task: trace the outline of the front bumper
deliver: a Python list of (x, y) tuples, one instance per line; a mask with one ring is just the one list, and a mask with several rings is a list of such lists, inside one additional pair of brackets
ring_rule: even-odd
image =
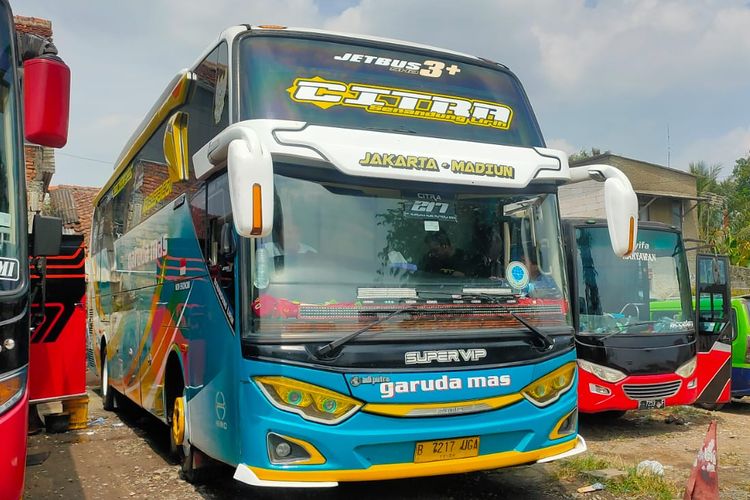
[[(616, 383), (607, 382), (584, 370), (579, 369), (578, 380), (579, 411), (583, 413), (594, 413), (610, 411), (638, 410), (640, 400), (651, 400), (664, 399), (665, 406), (673, 406), (691, 404), (696, 400), (698, 386), (695, 373), (687, 380), (673, 373), (669, 374), (649, 375), (631, 375)], [(639, 397), (631, 395), (639, 390), (630, 390), (631, 396), (626, 393), (625, 386), (634, 387), (652, 387), (667, 386), (679, 382), (679, 387), (674, 394), (668, 396), (660, 395), (652, 397)], [(599, 392), (610, 392), (606, 395)], [(654, 390), (658, 395), (658, 389)]]
[(339, 482), (354, 481), (367, 481), (397, 479), (464, 473), (483, 470), (488, 470), (518, 465), (536, 463), (545, 463), (579, 454), (587, 450), (586, 442), (580, 435), (576, 439), (541, 449), (526, 452), (510, 451), (474, 457), (419, 464), (413, 463), (402, 463), (377, 465), (361, 470), (284, 471), (255, 467), (244, 464), (238, 465), (235, 471), (234, 479), (253, 486), (272, 487), (307, 487), (320, 488), (337, 486)]
[[(361, 410), (339, 424), (327, 425), (306, 420), (297, 414), (273, 406), (252, 379), (253, 373), (247, 373), (240, 387), (240, 408), (253, 408), (253, 417), (244, 421), (240, 427), (241, 443), (235, 476), (237, 480), (255, 485), (292, 487), (301, 486), (335, 486), (338, 482), (379, 480), (450, 474), (490, 469), (552, 460), (585, 451), (585, 442), (577, 436), (575, 384), (547, 406), (539, 407), (522, 398), (498, 409), (465, 414), (422, 417), (387, 416)], [(479, 447), (477, 456), (415, 463), (416, 443), (478, 436)], [(255, 362), (246, 367), (267, 374), (282, 373), (287, 377), (319, 384), (346, 395), (348, 389), (342, 374)], [(280, 464), (273, 461), (267, 440), (269, 434), (283, 435), (315, 452), (316, 462)], [(568, 359), (557, 359), (517, 368), (534, 374), (535, 379), (572, 360), (572, 351)], [(506, 370), (517, 375), (520, 371)]]

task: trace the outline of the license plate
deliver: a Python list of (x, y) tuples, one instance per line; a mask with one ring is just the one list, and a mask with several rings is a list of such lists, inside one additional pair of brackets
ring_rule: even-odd
[(656, 399), (654, 400), (640, 400), (638, 403), (638, 409), (661, 409), (665, 407), (665, 399)]
[(479, 437), (467, 437), (465, 438), (418, 442), (415, 447), (414, 460), (415, 463), (420, 463), (478, 456), (479, 448)]

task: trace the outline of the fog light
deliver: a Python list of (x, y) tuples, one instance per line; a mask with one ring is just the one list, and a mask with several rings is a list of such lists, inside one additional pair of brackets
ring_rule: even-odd
[(578, 424), (578, 411), (575, 409), (560, 420), (548, 437), (551, 439), (558, 439), (569, 435), (576, 432)]
[(267, 448), (270, 461), (272, 464), (285, 465), (291, 464), (304, 465), (315, 465), (325, 463), (325, 459), (319, 451), (311, 444), (305, 441), (287, 436), (271, 432), (267, 434)]
[(611, 395), (611, 391), (609, 388), (596, 384), (590, 383), (589, 385), (589, 389), (592, 393), (606, 396)]
[(15, 341), (14, 340), (9, 338), (4, 341), (3, 345), (6, 350), (10, 350), (14, 349), (15, 345)]
[(277, 456), (283, 458), (287, 457), (292, 453), (292, 449), (290, 444), (286, 442), (282, 442), (278, 444), (277, 443), (275, 451)]
[(693, 389), (697, 387), (697, 379), (693, 379), (687, 384), (687, 388), (689, 389)]

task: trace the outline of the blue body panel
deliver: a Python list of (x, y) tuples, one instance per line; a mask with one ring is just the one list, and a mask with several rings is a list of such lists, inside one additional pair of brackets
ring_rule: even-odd
[[(393, 404), (448, 403), (517, 394), (533, 381), (567, 363), (575, 362), (575, 350), (537, 363), (489, 369), (423, 370), (388, 372), (346, 373), (243, 358), (237, 316), (226, 307), (227, 301), (205, 261), (194, 229), (188, 204), (167, 205), (116, 243), (117, 269), (124, 269), (116, 284), (128, 292), (103, 298), (99, 307), (112, 315), (111, 341), (118, 347), (110, 365), (112, 382), (121, 392), (164, 420), (164, 376), (169, 359), (177, 355), (185, 381), (187, 436), (192, 444), (210, 456), (228, 464), (282, 470), (362, 470), (377, 464), (413, 463), (416, 442), (460, 437), (479, 436), (479, 456), (511, 451), (526, 452), (576, 440), (576, 431), (556, 439), (549, 438), (556, 426), (577, 407), (576, 379), (559, 399), (541, 408), (523, 398), (502, 408), (471, 414), (414, 418), (385, 416), (360, 411), (337, 425), (319, 424), (273, 406), (251, 377), (281, 375), (349, 395), (366, 403)], [(270, 431), (311, 443), (326, 459), (324, 465), (271, 465), (266, 447), (266, 437)], [(377, 381), (385, 377), (392, 383), (431, 380), (436, 390), (388, 391)], [(109, 292), (111, 283), (99, 282), (99, 293)], [(486, 381), (495, 376), (495, 382), (471, 386), (479, 379)], [(154, 242), (166, 242), (154, 256)], [(102, 266), (105, 255), (93, 256)], [(235, 295), (236, 304), (243, 299)]]
[(737, 367), (733, 367), (732, 370), (731, 392), (733, 397), (737, 397), (750, 396), (750, 368)]

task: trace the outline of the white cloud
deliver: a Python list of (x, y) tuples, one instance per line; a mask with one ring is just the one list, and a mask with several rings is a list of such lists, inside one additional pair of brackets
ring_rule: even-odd
[(703, 138), (691, 143), (678, 154), (679, 164), (686, 165), (694, 161), (705, 161), (708, 165), (719, 163), (723, 166), (722, 177), (730, 175), (737, 159), (748, 156), (750, 152), (750, 126), (734, 128), (721, 135)]
[[(750, 65), (746, 63), (750, 48), (750, 11), (745, 0), (628, 0), (551, 2), (544, 0), (475, 0), (467, 3), (450, 0), (338, 0), (322, 8), (324, 0), (214, 0), (209, 4), (169, 0), (158, 2), (111, 2), (26, 0), (16, 13), (52, 19), (57, 43), (73, 71), (71, 137), (67, 150), (72, 154), (100, 158), (115, 158), (135, 127), (176, 71), (193, 63), (204, 48), (227, 26), (242, 23), (304, 26), (403, 39), (476, 54), (508, 65), (522, 79), (549, 143), (566, 150), (574, 144), (612, 150), (650, 161), (664, 157), (663, 128), (670, 122), (673, 130), (673, 157), (733, 163), (750, 115)], [(60, 157), (55, 181), (71, 182), (80, 177), (79, 164)], [(108, 173), (96, 172), (102, 183)]]
[(566, 140), (562, 138), (551, 138), (546, 141), (547, 147), (554, 149), (560, 150), (570, 155), (574, 153), (578, 152), (578, 149)]

